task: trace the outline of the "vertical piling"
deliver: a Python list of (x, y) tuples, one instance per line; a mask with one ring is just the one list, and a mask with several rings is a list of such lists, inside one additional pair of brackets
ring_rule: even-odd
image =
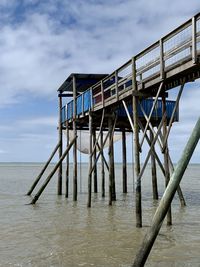
[(123, 193), (127, 193), (127, 164), (126, 149), (126, 136), (125, 129), (122, 129), (122, 163), (123, 167), (122, 165), (123, 171), (122, 170), (123, 179)]
[[(94, 187), (94, 193), (98, 193), (98, 189), (97, 176), (97, 164), (95, 164), (93, 173)], [(92, 136), (93, 138), (93, 145), (94, 149), (93, 158), (93, 163), (97, 162), (96, 161), (96, 147), (94, 147), (96, 142), (96, 130), (93, 126)]]
[[(59, 155), (59, 160), (62, 156), (62, 149), (63, 145), (62, 140), (62, 97), (63, 96), (59, 95), (59, 123), (58, 127), (59, 141), (60, 144), (58, 153)], [(61, 162), (59, 167), (58, 170), (58, 178), (57, 193), (58, 195), (62, 195), (62, 162)]]
[[(158, 200), (158, 193), (157, 182), (157, 178), (156, 163), (154, 154), (155, 153), (151, 153), (151, 166), (152, 180), (152, 184), (153, 198), (154, 200)], [(154, 136), (152, 131), (150, 129), (149, 133), (150, 131), (150, 140), (152, 144), (153, 140)], [(153, 148), (152, 151), (153, 152), (155, 151), (155, 148)]]
[(109, 139), (109, 146), (108, 150), (109, 160), (109, 205), (112, 205), (113, 196), (112, 195), (113, 189), (112, 191), (113, 185), (113, 164), (112, 143), (112, 120), (110, 116), (108, 119), (108, 123)]
[[(68, 198), (69, 192), (69, 154), (67, 154), (66, 159), (66, 188), (65, 197)], [(66, 147), (68, 147), (69, 143), (69, 134), (68, 121), (66, 121)]]
[(169, 208), (176, 191), (179, 185), (190, 160), (198, 142), (200, 137), (200, 117), (196, 124), (188, 141), (180, 159), (174, 171), (167, 187), (161, 200), (158, 208), (155, 214), (150, 228), (143, 241), (137, 254), (136, 255), (135, 260), (132, 267), (142, 267), (144, 266), (153, 245), (161, 227), (164, 219)]
[[(75, 140), (75, 142), (73, 146), (73, 201), (77, 201), (77, 140)], [(73, 77), (73, 110), (73, 132), (74, 138), (77, 134), (76, 123), (76, 79), (74, 75)]]
[(93, 148), (92, 143), (92, 116), (90, 111), (89, 113), (89, 160), (88, 177), (88, 198), (87, 207), (91, 207), (91, 198), (92, 182), (92, 171), (91, 173), (92, 167), (92, 146)]
[(114, 122), (113, 117), (109, 119), (112, 121), (110, 121), (111, 125), (111, 132), (110, 139), (111, 145), (110, 149), (111, 159), (111, 163), (112, 167), (111, 169), (112, 175), (111, 173), (112, 183), (112, 200), (115, 201), (116, 201), (116, 192), (115, 177), (115, 169), (114, 154), (114, 141), (113, 139), (114, 131), (112, 131), (112, 127)]
[[(103, 155), (103, 151), (102, 149), (101, 160), (101, 169), (102, 183), (101, 182), (102, 190), (102, 197), (105, 197), (105, 175), (104, 162)], [(100, 143), (101, 148), (103, 148), (103, 130), (101, 130)]]
[[(165, 148), (163, 152), (164, 157), (164, 161), (165, 177), (165, 184), (167, 188), (167, 186), (170, 178), (169, 163), (169, 159), (168, 152), (169, 154), (168, 147), (168, 143), (166, 139), (166, 144)], [(163, 122), (163, 143), (164, 145), (164, 141), (167, 134), (167, 116), (165, 116), (165, 118)], [(169, 209), (167, 215), (167, 225), (171, 225), (172, 223), (172, 217), (171, 210), (171, 206), (169, 206)], [(164, 96), (162, 96), (162, 113), (163, 117), (166, 112), (166, 97)]]
[[(137, 111), (138, 101), (138, 96), (137, 98), (134, 94), (133, 96), (132, 102), (133, 108), (133, 112), (134, 132), (134, 150), (135, 166), (136, 186), (135, 190), (136, 190), (135, 200), (136, 202), (136, 227), (142, 227), (142, 214), (141, 195), (141, 179), (139, 179), (140, 169), (140, 151), (139, 134), (138, 115), (138, 109)], [(136, 71), (135, 59), (133, 57), (132, 64), (132, 77), (133, 91), (137, 91)]]

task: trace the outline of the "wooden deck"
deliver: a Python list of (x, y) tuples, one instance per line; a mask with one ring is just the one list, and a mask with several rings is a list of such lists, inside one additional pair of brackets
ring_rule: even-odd
[[(140, 97), (146, 98), (155, 96), (161, 82), (163, 81), (162, 93), (163, 93), (179, 85), (184, 81), (185, 83), (193, 81), (200, 77), (199, 58), (200, 60), (200, 12), (192, 18), (138, 54), (133, 57), (127, 62), (109, 75), (102, 74), (103, 79), (92, 85), (88, 89), (84, 88), (78, 96), (76, 95), (76, 103), (89, 91), (91, 96), (91, 105), (90, 109), (98, 116), (101, 112), (102, 108), (106, 108), (109, 113), (109, 109), (117, 108), (120, 104), (122, 100), (130, 100), (133, 95), (142, 96)], [(85, 119), (83, 118), (88, 116), (88, 110), (83, 109), (80, 115), (75, 114), (77, 121), (84, 124)], [(62, 93), (68, 90), (64, 86), (65, 82), (58, 90)], [(73, 104), (68, 103), (66, 110), (70, 108)], [(72, 79), (71, 80), (71, 84), (73, 84)], [(71, 119), (69, 119), (70, 124)]]

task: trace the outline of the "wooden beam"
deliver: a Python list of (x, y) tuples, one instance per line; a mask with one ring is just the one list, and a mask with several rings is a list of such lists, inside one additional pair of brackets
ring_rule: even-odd
[(73, 138), (73, 139), (62, 155), (58, 162), (53, 169), (46, 179), (45, 181), (37, 193), (34, 197), (30, 204), (35, 204), (44, 190), (55, 173), (59, 167), (61, 163), (69, 152), (77, 137), (77, 136)]
[(58, 143), (50, 156), (48, 160), (37, 177), (31, 187), (27, 194), (27, 195), (31, 195), (31, 194), (36, 186), (40, 180), (42, 176), (47, 168), (52, 159), (60, 146), (60, 145), (59, 141)]

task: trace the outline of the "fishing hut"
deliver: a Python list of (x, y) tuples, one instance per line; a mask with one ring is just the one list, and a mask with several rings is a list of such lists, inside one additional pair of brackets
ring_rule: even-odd
[[(55, 167), (33, 199), (32, 204), (36, 202), (53, 175), (58, 168), (58, 195), (62, 194), (62, 180), (65, 175), (66, 187), (66, 197), (68, 197), (69, 179), (73, 179), (73, 200), (77, 202), (77, 147), (78, 133), (84, 130), (88, 132), (88, 152), (89, 156), (88, 187), (88, 197), (87, 206), (91, 208), (91, 193), (101, 191), (103, 198), (105, 194), (105, 171), (109, 172), (109, 188), (107, 189), (109, 197), (109, 206), (116, 200), (115, 178), (114, 139), (115, 132), (121, 132), (122, 142), (123, 175), (122, 192), (127, 193), (126, 148), (126, 132), (133, 132), (134, 147), (135, 197), (136, 227), (142, 227), (142, 178), (148, 163), (151, 162), (152, 174), (152, 194), (154, 199), (158, 199), (156, 167), (159, 167), (164, 175), (166, 187), (174, 170), (169, 151), (168, 140), (173, 123), (179, 121), (179, 103), (185, 84), (194, 81), (200, 77), (199, 61), (200, 49), (200, 15), (199, 13), (147, 48), (136, 55), (110, 74), (90, 74), (72, 73), (58, 89), (59, 117), (59, 123), (58, 127), (59, 137), (58, 144), (28, 193), (30, 195), (54, 155), (58, 150), (59, 160)], [(69, 149), (73, 150), (73, 177), (69, 177)], [(149, 150), (145, 157), (144, 163), (141, 165), (141, 157), (145, 140), (149, 146)], [(168, 91), (180, 87), (175, 100), (168, 99)], [(181, 205), (185, 205), (184, 195), (179, 184), (177, 191)], [(171, 210), (169, 207), (167, 215), (167, 225), (172, 223)], [(67, 148), (63, 150), (63, 131), (66, 131)], [(67, 169), (63, 177), (62, 162), (66, 157)], [(101, 162), (102, 172), (97, 174), (97, 162)], [(104, 149), (107, 142), (108, 148), (108, 163), (106, 159)], [(97, 179), (101, 179), (101, 190), (97, 186)], [(68, 104), (63, 105), (64, 101)]]

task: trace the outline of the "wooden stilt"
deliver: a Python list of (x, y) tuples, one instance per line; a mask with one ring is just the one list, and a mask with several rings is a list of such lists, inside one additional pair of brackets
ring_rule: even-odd
[(109, 152), (108, 150), (109, 158), (109, 205), (112, 205), (113, 196), (112, 195), (113, 189), (112, 191), (113, 187), (113, 162), (112, 145), (112, 120), (110, 116), (108, 119), (108, 123), (109, 139)]
[(94, 150), (93, 155), (93, 162), (95, 165), (93, 173), (94, 187), (94, 193), (97, 193), (98, 191), (97, 176), (97, 164), (95, 164), (96, 160), (96, 145), (95, 147), (96, 141), (96, 131), (94, 127), (92, 132), (93, 140), (93, 146)]
[[(73, 201), (77, 201), (77, 140), (75, 140), (73, 147)], [(76, 123), (76, 80), (74, 75), (73, 77), (73, 100), (74, 98), (73, 105), (73, 132), (74, 138), (77, 134)]]
[(132, 267), (142, 267), (144, 266), (153, 245), (159, 232), (162, 225), (164, 219), (169, 209), (171, 203), (173, 199), (175, 193), (187, 167), (194, 151), (199, 140), (200, 136), (200, 118), (199, 118), (183, 152), (181, 157), (173, 173), (169, 183), (161, 200), (158, 208), (153, 218), (151, 226), (148, 231), (141, 245), (139, 250), (136, 255)]
[(92, 116), (90, 111), (89, 116), (89, 137), (90, 141), (89, 152), (89, 162), (88, 179), (88, 198), (87, 207), (91, 207), (91, 198), (92, 182)]
[(50, 156), (48, 160), (42, 169), (38, 176), (35, 180), (33, 184), (27, 194), (27, 195), (31, 195), (31, 194), (41, 178), (48, 166), (55, 154), (60, 146), (60, 143), (58, 143), (55, 148), (51, 155)]
[(122, 162), (123, 168), (122, 166), (123, 170), (123, 193), (127, 193), (127, 167), (126, 152), (126, 136), (125, 129), (122, 129), (122, 160), (123, 164)]
[[(159, 139), (157, 140), (162, 152), (164, 152), (165, 145), (167, 138), (169, 134), (169, 131), (171, 127), (173, 120), (177, 106), (183, 89), (183, 87), (181, 87), (179, 93), (178, 98), (177, 96), (176, 104), (174, 108), (172, 117), (170, 119), (169, 125), (168, 129), (167, 134), (164, 141), (164, 145), (162, 145)], [(177, 189), (177, 192), (180, 200), (181, 206), (186, 206), (186, 204), (181, 188), (180, 184)], [(159, 159), (156, 153), (154, 153), (156, 151), (153, 151), (155, 157), (159, 165), (160, 166), (163, 173), (165, 176), (165, 171), (163, 167), (160, 165), (162, 165), (161, 162), (159, 164)], [(173, 165), (170, 156), (168, 152), (169, 162), (169, 163), (172, 173), (174, 170)], [(147, 121), (148, 121), (148, 117), (145, 112), (142, 106), (143, 105), (140, 105), (141, 111), (142, 109), (143, 114)], [(151, 132), (155, 134), (155, 132), (150, 122), (149, 123), (149, 129)], [(148, 137), (145, 132), (144, 134), (146, 139), (149, 144), (151, 143), (148, 141)], [(163, 136), (161, 132), (160, 133), (160, 139), (163, 140)], [(142, 124), (141, 123), (140, 127), (143, 128)], [(144, 128), (143, 131), (144, 133)]]
[[(153, 195), (153, 199), (157, 200), (158, 199), (158, 195), (157, 180), (156, 164), (154, 153), (155, 149), (153, 147), (153, 153), (151, 153), (151, 165), (152, 181), (152, 187)], [(151, 143), (153, 142), (153, 138), (154, 138), (152, 131), (150, 131), (150, 139)]]
[[(66, 159), (66, 190), (65, 197), (68, 198), (69, 192), (69, 154), (67, 154)], [(66, 146), (70, 145), (69, 144), (69, 134), (68, 121), (66, 121)]]
[[(63, 97), (59, 96), (59, 123), (58, 127), (59, 135), (59, 141), (60, 145), (59, 150), (59, 158), (63, 157), (62, 156), (62, 145), (63, 147), (62, 140), (62, 98)], [(58, 170), (58, 178), (57, 193), (58, 195), (62, 195), (62, 161), (61, 163)]]
[[(182, 207), (186, 206), (186, 203), (181, 189), (180, 184), (177, 189), (177, 191), (180, 201)], [(171, 159), (169, 155), (168, 154), (169, 158), (169, 162), (170, 168), (173, 174), (174, 170), (174, 167)]]
[[(101, 155), (105, 165), (107, 169), (108, 171), (109, 169), (109, 167), (104, 155), (103, 150), (103, 148), (102, 150), (99, 144), (100, 143), (97, 143), (97, 146), (99, 150), (100, 155)], [(99, 157), (100, 156), (97, 156), (96, 161), (97, 162)]]
[[(102, 197), (105, 197), (105, 176), (104, 161), (103, 155), (103, 151), (102, 149), (101, 162), (101, 166), (102, 182)], [(103, 150), (103, 130), (101, 130), (100, 142), (100, 146)]]
[[(114, 154), (114, 142), (113, 138), (114, 132), (113, 130), (111, 133), (110, 139), (111, 138), (110, 142), (111, 142), (110, 148), (111, 150), (110, 149), (111, 158), (111, 162), (112, 168), (111, 167), (112, 176), (111, 174), (112, 182), (112, 200), (115, 201), (116, 201), (116, 192), (115, 177), (115, 169)], [(113, 126), (113, 118), (111, 118), (111, 123)]]
[(46, 179), (45, 181), (37, 193), (34, 197), (31, 203), (29, 204), (35, 204), (38, 199), (44, 190), (55, 173), (59, 167), (61, 163), (64, 159), (68, 153), (75, 141), (77, 137), (74, 137), (73, 139), (61, 157), (58, 162), (53, 169)]
[(112, 160), (112, 167), (113, 165), (112, 172), (112, 200), (115, 201), (116, 201), (116, 191), (115, 176), (115, 169), (114, 154), (114, 148), (113, 135), (112, 137), (112, 144), (111, 148)]
[[(138, 116), (137, 105), (138, 107), (138, 97), (134, 96), (133, 97), (132, 103), (133, 107), (133, 112), (134, 132), (134, 150), (135, 166), (136, 186), (136, 193), (135, 197), (136, 205), (136, 227), (142, 227), (142, 214), (141, 195), (141, 179), (139, 179), (140, 169), (140, 150), (139, 135)], [(133, 88), (134, 91), (137, 91), (136, 71), (135, 59), (133, 57), (132, 64), (132, 70), (133, 74), (132, 78)]]
[[(165, 142), (165, 148), (163, 152), (164, 156), (164, 164), (165, 174), (165, 178), (166, 188), (169, 182), (170, 176), (169, 167), (168, 144), (167, 139)], [(167, 118), (165, 115), (165, 118), (163, 122), (163, 143), (167, 134)], [(172, 217), (171, 210), (171, 206), (169, 206), (169, 209), (167, 215), (167, 225), (171, 225), (172, 223)], [(162, 98), (162, 111), (163, 115), (166, 114), (166, 99), (164, 95)]]

